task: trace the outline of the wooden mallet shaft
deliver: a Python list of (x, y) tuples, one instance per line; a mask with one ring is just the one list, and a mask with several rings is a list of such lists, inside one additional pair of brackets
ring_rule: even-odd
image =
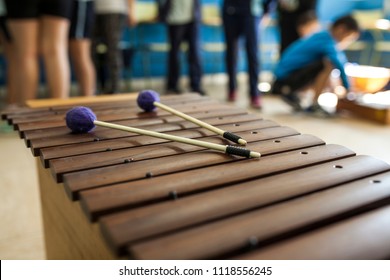
[(215, 133), (224, 137), (224, 138), (239, 144), (242, 145), (246, 145), (247, 141), (236, 135), (218, 128), (207, 123), (190, 116), (177, 110), (163, 104), (157, 101), (154, 101), (153, 104), (157, 107), (169, 112), (186, 120), (196, 124)]
[(142, 129), (131, 127), (94, 120), (93, 122), (95, 125), (115, 129), (130, 132), (138, 134), (143, 135), (164, 139), (172, 141), (179, 142), (206, 148), (210, 149), (224, 152), (227, 154), (236, 155), (249, 158), (258, 158), (262, 155), (260, 153), (252, 151), (239, 147), (228, 145), (222, 145), (188, 138), (171, 135)]

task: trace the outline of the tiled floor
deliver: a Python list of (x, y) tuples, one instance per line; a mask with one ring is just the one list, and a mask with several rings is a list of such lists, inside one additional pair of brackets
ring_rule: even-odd
[[(30, 152), (24, 145), (23, 141), (2, 122), (0, 126), (0, 195), (1, 199), (0, 208), (0, 222), (2, 226), (0, 233), (0, 259), (41, 259), (45, 257), (41, 224), (39, 198), (35, 162)], [(374, 156), (390, 163), (390, 127), (363, 120), (350, 117), (339, 117), (328, 119), (317, 118), (304, 115), (295, 115), (291, 113), (289, 108), (276, 97), (269, 96), (264, 99), (264, 109), (260, 112), (256, 112), (264, 118), (273, 120), (279, 123), (296, 129), (302, 133), (312, 134), (317, 136), (329, 143), (341, 144), (353, 150), (358, 154), (366, 154)], [(223, 102), (225, 98), (225, 92), (224, 79), (217, 76), (213, 76), (205, 78), (206, 90), (210, 96)], [(241, 77), (240, 84), (239, 101), (234, 105), (247, 108), (247, 101), (245, 85), (245, 77)], [(152, 84), (134, 83), (135, 87), (152, 87), (156, 89), (161, 88), (162, 83), (155, 80)]]

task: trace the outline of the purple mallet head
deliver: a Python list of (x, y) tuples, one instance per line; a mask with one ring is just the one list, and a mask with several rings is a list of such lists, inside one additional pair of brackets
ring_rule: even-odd
[(149, 90), (144, 90), (140, 92), (137, 98), (137, 102), (139, 107), (143, 109), (144, 111), (149, 112), (153, 111), (156, 107), (154, 104), (155, 101), (159, 102), (160, 100), (159, 93), (155, 92), (157, 91)]
[(86, 107), (79, 106), (71, 109), (66, 113), (66, 117), (65, 117), (68, 128), (70, 128), (73, 133), (83, 133), (91, 131), (95, 126), (94, 121), (97, 120), (96, 116), (90, 108)]

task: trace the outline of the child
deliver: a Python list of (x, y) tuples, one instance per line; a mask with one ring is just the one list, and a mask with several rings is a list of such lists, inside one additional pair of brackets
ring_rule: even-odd
[(236, 76), (237, 72), (238, 44), (241, 38), (245, 38), (245, 48), (248, 65), (249, 86), (250, 104), (253, 109), (262, 109), (260, 93), (258, 89), (258, 78), (260, 66), (258, 55), (259, 31), (259, 26), (262, 16), (267, 14), (275, 0), (250, 0), (246, 1), (232, 0), (223, 0), (222, 15), (226, 46), (225, 60), (226, 64), (227, 72), (229, 78), (228, 87), (228, 92), (227, 101), (234, 102), (237, 98), (237, 80)]
[(180, 74), (180, 61), (179, 57), (180, 51), (180, 46), (183, 41), (188, 41), (188, 58), (190, 85), (192, 91), (204, 95), (205, 93), (201, 86), (202, 72), (201, 66), (200, 43), (200, 32), (199, 34), (201, 15), (201, 4), (199, 0), (189, 0), (185, 1), (179, 0), (159, 0), (159, 19), (167, 24), (167, 28), (170, 47), (168, 61), (167, 86), (167, 92), (176, 93), (180, 93), (181, 89), (178, 86)]
[(340, 18), (333, 23), (330, 29), (318, 32), (308, 37), (303, 38), (292, 44), (283, 54), (276, 68), (275, 72), (276, 80), (273, 86), (273, 92), (281, 95), (283, 100), (293, 107), (297, 111), (301, 111), (300, 101), (297, 92), (307, 87), (311, 86), (315, 94), (312, 106), (308, 108), (308, 111), (315, 112), (323, 112), (322, 108), (318, 105), (317, 100), (328, 80), (331, 71), (335, 68), (339, 70), (341, 79), (346, 90), (349, 90), (349, 82), (344, 69), (344, 65), (347, 61), (345, 54), (341, 50), (358, 38), (359, 32), (358, 24), (355, 19), (348, 15)]

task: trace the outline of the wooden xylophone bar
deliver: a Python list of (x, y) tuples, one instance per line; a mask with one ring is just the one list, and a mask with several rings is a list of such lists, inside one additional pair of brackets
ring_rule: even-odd
[[(114, 110), (111, 109), (99, 110), (97, 112), (101, 113), (101, 120), (110, 122), (123, 120), (148, 118), (157, 116), (166, 116), (170, 114), (166, 112), (141, 112), (136, 108), (132, 108), (125, 107), (125, 108)], [(54, 117), (51, 117), (49, 121), (47, 118), (41, 119), (40, 117), (36, 120), (30, 118), (19, 124), (14, 124), (14, 126), (20, 133), (23, 138), (24, 131), (57, 127), (64, 126), (63, 120), (65, 115), (65, 110), (62, 113)], [(211, 109), (227, 109), (226, 106), (219, 105), (214, 101), (210, 101), (206, 100), (197, 100), (190, 104), (177, 104), (183, 111), (188, 113), (201, 112), (207, 113)]]
[[(46, 106), (39, 108), (23, 108), (2, 113), (2, 117), (15, 127), (37, 160), (47, 257), (51, 259), (109, 259), (124, 258), (147, 259), (353, 259), (382, 259), (390, 257), (389, 237), (390, 229), (390, 165), (369, 156), (356, 156), (354, 152), (339, 145), (330, 145), (315, 136), (302, 134), (293, 129), (236, 108), (220, 104), (210, 99), (191, 94), (180, 96), (162, 96), (161, 102), (224, 129), (238, 134), (248, 141), (247, 148), (262, 153), (261, 159), (245, 159), (184, 144), (99, 127), (89, 133), (77, 135), (71, 134), (64, 121), (65, 112), (75, 105), (86, 105), (81, 101), (70, 105)], [(134, 94), (127, 99), (122, 95), (118, 101), (106, 99), (106, 103), (87, 100), (98, 119), (220, 144), (232, 144), (209, 131), (159, 110), (152, 113), (142, 113), (136, 104)]]
[[(259, 188), (256, 202), (254, 197), (246, 198), (254, 204), (272, 205), (264, 208), (239, 215), (227, 220), (219, 221), (193, 229), (186, 230), (179, 233), (138, 244), (133, 247), (129, 247), (130, 252), (138, 258), (145, 259), (194, 259), (208, 256), (219, 257), (249, 245), (249, 241), (252, 237), (263, 246), (267, 245), (267, 241), (275, 241), (275, 239), (297, 234), (301, 230), (308, 230), (304, 227), (314, 227), (339, 219), (341, 215), (353, 215), (352, 211), (364, 211), (364, 207), (387, 205), (390, 200), (390, 189), (384, 185), (373, 189), (371, 180), (381, 178), (389, 182), (390, 178), (390, 172), (382, 176), (378, 175), (373, 177), (365, 178), (358, 181), (294, 199), (284, 202), (283, 198), (288, 196), (282, 192), (277, 194), (275, 190), (263, 190)], [(158, 205), (161, 209), (152, 208), (155, 212), (149, 211), (141, 215), (135, 211), (131, 212), (134, 218), (147, 221), (149, 216), (153, 216), (154, 222), (152, 226), (161, 231), (158, 227), (164, 224), (165, 228), (172, 223), (177, 227), (179, 217), (181, 222), (185, 224), (185, 219), (199, 219), (199, 212), (191, 216), (169, 212), (167, 205)], [(131, 230), (135, 232), (143, 227), (145, 223), (140, 222)], [(271, 187), (275, 183), (282, 186), (278, 177), (277, 180), (272, 182), (267, 186)], [(279, 198), (282, 202), (276, 205), (270, 204)], [(157, 248), (170, 248), (164, 254)], [(197, 211), (190, 208), (193, 204), (184, 208), (188, 211)], [(195, 199), (202, 200), (201, 196), (191, 198), (195, 204)], [(238, 204), (230, 198), (231, 205)], [(253, 255), (255, 260), (256, 253), (252, 252), (247, 255)], [(213, 213), (210, 208), (204, 210)], [(281, 178), (284, 183), (287, 178)], [(257, 229), (252, 226), (258, 224)], [(233, 230), (235, 234), (228, 234)], [(183, 252), (180, 248), (187, 248)], [(236, 207), (244, 207), (242, 204)], [(180, 212), (176, 208), (175, 213)], [(295, 195), (290, 192), (290, 196)], [(183, 199), (183, 203), (188, 202)], [(313, 252), (317, 249), (313, 247)]]
[[(390, 239), (390, 207), (388, 206), (352, 218), (342, 222), (339, 222), (323, 229), (318, 229), (314, 231), (268, 248), (261, 252), (259, 251), (239, 256), (243, 259), (326, 259), (359, 259), (363, 260), (370, 259), (389, 259)], [(327, 248), (322, 248), (319, 250), (308, 250), (307, 248), (313, 247), (323, 242), (327, 242)], [(298, 249), (305, 250), (305, 254), (299, 254)]]
[[(156, 158), (164, 156), (174, 155), (179, 152), (184, 153), (205, 150), (205, 148), (178, 143), (165, 143), (169, 141), (155, 141), (155, 143), (163, 143), (161, 144), (156, 144), (151, 147), (149, 142), (141, 147), (131, 147), (130, 143), (127, 148), (113, 151), (111, 147), (102, 152), (97, 152), (92, 155), (91, 154), (69, 157), (64, 157), (57, 159), (50, 160), (50, 166), (59, 181), (61, 181), (61, 175), (67, 172), (72, 171), (82, 170), (124, 163), (125, 160), (131, 159), (131, 162)], [(285, 136), (298, 134), (296, 131), (285, 127), (276, 127), (274, 128), (264, 129), (261, 138), (276, 136)], [(226, 144), (228, 143), (219, 137), (203, 137), (199, 138), (195, 137), (189, 137), (218, 144)], [(241, 132), (241, 136), (251, 140), (254, 138), (252, 132)], [(188, 133), (172, 133), (170, 134), (188, 137)], [(140, 140), (146, 140), (146, 137), (139, 137), (138, 143), (139, 145)], [(255, 138), (259, 139), (259, 135)]]

